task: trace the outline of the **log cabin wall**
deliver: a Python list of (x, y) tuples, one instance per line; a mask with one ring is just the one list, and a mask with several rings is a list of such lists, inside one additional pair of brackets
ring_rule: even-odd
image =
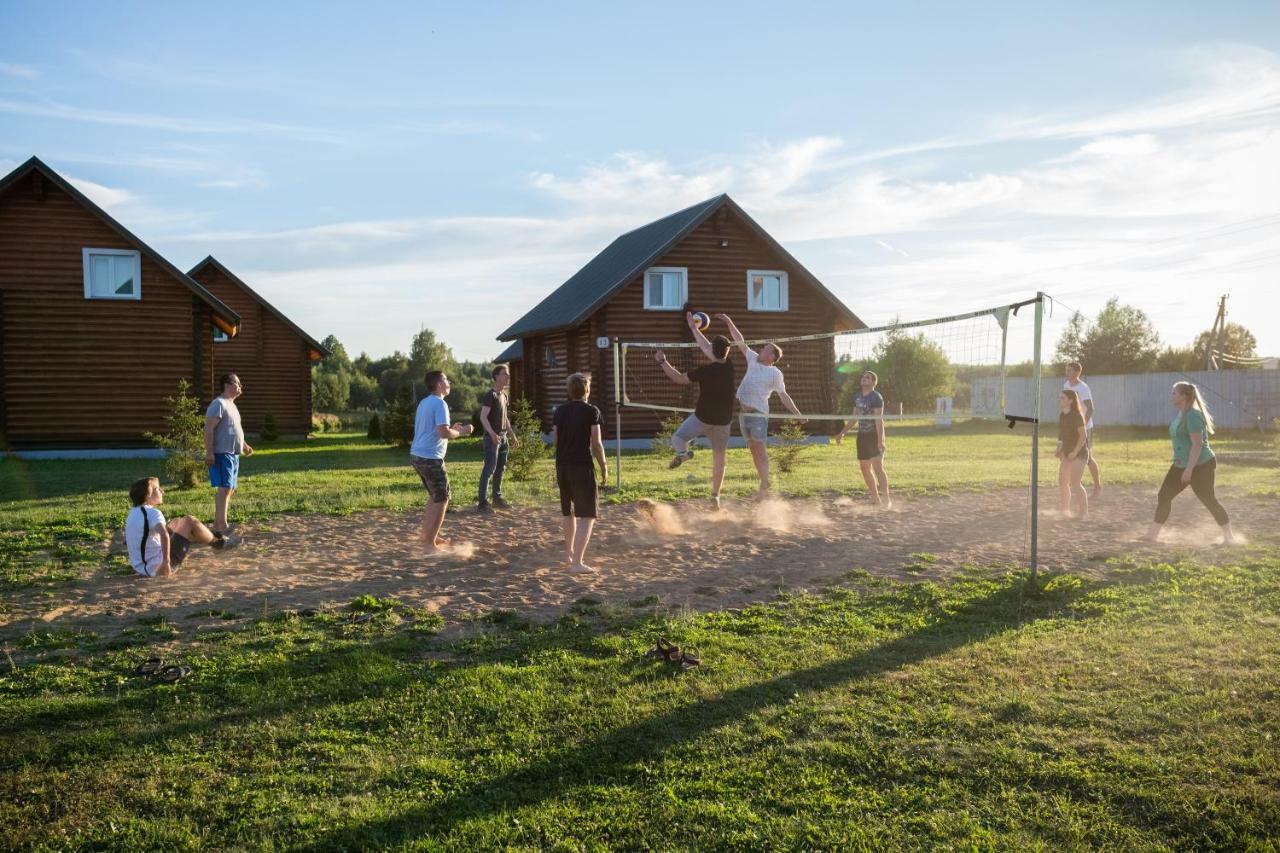
[(278, 431), (283, 435), (305, 435), (311, 427), (311, 362), (306, 341), (250, 293), (246, 291), (214, 265), (207, 264), (193, 271), (191, 276), (242, 317), (240, 333), (231, 340), (213, 342), (215, 376), (230, 372), (239, 375), (245, 391), (237, 401), (246, 431), (260, 431), (263, 418), (268, 412), (273, 414)]
[[(83, 248), (136, 250), (133, 246), (86, 207), (35, 171), (10, 185), (0, 196), (0, 285), (4, 310), (0, 323), (5, 437), (12, 448), (147, 445), (143, 432), (165, 430), (166, 398), (175, 393), (179, 379), (201, 382), (194, 392), (206, 404), (212, 395), (212, 320), (198, 324), (203, 332), (195, 338), (192, 290), (141, 252), (140, 299), (87, 299), (84, 290)], [(203, 377), (197, 376), (196, 365), (206, 365)]]

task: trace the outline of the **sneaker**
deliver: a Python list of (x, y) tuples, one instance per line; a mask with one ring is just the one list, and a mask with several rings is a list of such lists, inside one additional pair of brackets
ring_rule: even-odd
[(241, 544), (241, 538), (230, 534), (226, 534), (220, 537), (222, 544), (220, 545), (217, 544), (218, 539), (215, 539), (214, 547), (224, 551), (233, 549)]
[(692, 450), (688, 450), (683, 453), (677, 453), (673, 458), (669, 464), (669, 469), (674, 469), (679, 467), (683, 462), (691, 460), (693, 458), (693, 454)]
[(494, 497), (492, 504), (496, 509), (505, 510), (512, 509), (512, 505), (502, 497)]
[(494, 511), (492, 507), (489, 503), (478, 503), (476, 511), (481, 514), (493, 514)]

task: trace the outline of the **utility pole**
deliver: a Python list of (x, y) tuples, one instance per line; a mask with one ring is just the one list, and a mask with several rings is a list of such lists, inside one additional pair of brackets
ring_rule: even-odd
[(1225, 307), (1228, 296), (1224, 294), (1220, 298), (1217, 314), (1213, 325), (1210, 331), (1210, 337), (1206, 347), (1205, 360), (1205, 371), (1219, 369), (1215, 355), (1219, 337), (1225, 335)]

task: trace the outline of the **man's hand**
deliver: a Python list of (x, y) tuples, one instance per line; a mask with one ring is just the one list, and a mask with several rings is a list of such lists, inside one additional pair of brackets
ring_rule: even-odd
[(880, 455), (883, 456), (885, 451), (885, 444), (882, 440), (878, 445), (878, 450)]
[(452, 430), (459, 432), (462, 437), (469, 436), (474, 432), (474, 425), (470, 424), (463, 424), (460, 422), (453, 424)]
[(716, 319), (726, 323), (730, 323), (732, 322), (728, 314), (722, 313), (718, 313), (714, 315), (714, 319)]
[(204, 458), (206, 467), (212, 467), (214, 464), (214, 456), (212, 452), (206, 452)]
[(693, 312), (686, 312), (686, 320), (688, 325), (692, 328), (696, 328), (697, 324), (696, 320), (694, 316)]
[(520, 447), (520, 441), (518, 437), (514, 435), (509, 435), (509, 441), (512, 449)]
[(245, 443), (243, 445), (243, 455), (250, 456), (254, 453), (254, 449), (249, 444)]
[(169, 577), (172, 573), (172, 568), (171, 564), (168, 560), (164, 560), (157, 569), (155, 576), (160, 577)]
[(1180, 480), (1183, 485), (1187, 485), (1191, 483), (1193, 473), (1192, 469), (1188, 467), (1183, 470)]
[(834, 437), (834, 443), (838, 446), (842, 444), (842, 441), (845, 433), (842, 431), (836, 433)]
[(661, 350), (656, 350), (654, 356), (656, 362), (660, 363), (665, 363), (667, 359), (664, 352)]

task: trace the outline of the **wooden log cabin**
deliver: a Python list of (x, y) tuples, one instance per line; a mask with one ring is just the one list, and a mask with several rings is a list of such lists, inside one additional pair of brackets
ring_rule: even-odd
[(240, 377), (246, 393), (237, 401), (246, 431), (261, 431), (265, 415), (272, 415), (280, 435), (304, 436), (309, 431), (312, 416), (311, 375), (312, 363), (330, 354), (329, 350), (305, 332), (216, 259), (209, 255), (189, 271), (188, 275), (237, 312), (242, 319), (239, 334), (234, 337), (215, 334), (213, 343), (214, 365), (217, 374), (232, 372)]
[[(565, 379), (575, 371), (591, 371), (594, 379), (591, 400), (606, 414), (606, 434), (614, 434), (613, 341), (677, 342), (690, 340), (684, 309), (729, 314), (748, 339), (769, 339), (862, 328), (866, 325), (727, 195), (720, 195), (621, 235), (569, 279), (501, 334), (499, 340), (519, 343), (521, 358), (511, 359), (521, 387), (549, 428), (552, 409), (565, 399)], [(786, 345), (782, 366), (789, 392), (802, 411), (832, 412), (836, 392), (833, 343), (830, 339)], [(696, 386), (678, 386), (663, 379), (651, 378), (628, 384), (632, 401), (691, 407), (696, 397)], [(665, 413), (624, 407), (622, 433), (626, 439), (652, 435)], [(672, 354), (672, 364), (683, 371), (701, 363), (693, 350)], [(745, 360), (733, 356), (739, 379), (745, 370)], [(725, 331), (716, 323), (708, 334)]]
[(213, 343), (215, 330), (234, 339), (242, 323), (239, 313), (152, 249), (35, 156), (0, 180), (0, 343), (0, 450), (147, 446), (145, 431), (165, 431), (166, 398), (174, 394), (180, 379), (186, 379), (203, 404), (213, 397), (216, 372)]

